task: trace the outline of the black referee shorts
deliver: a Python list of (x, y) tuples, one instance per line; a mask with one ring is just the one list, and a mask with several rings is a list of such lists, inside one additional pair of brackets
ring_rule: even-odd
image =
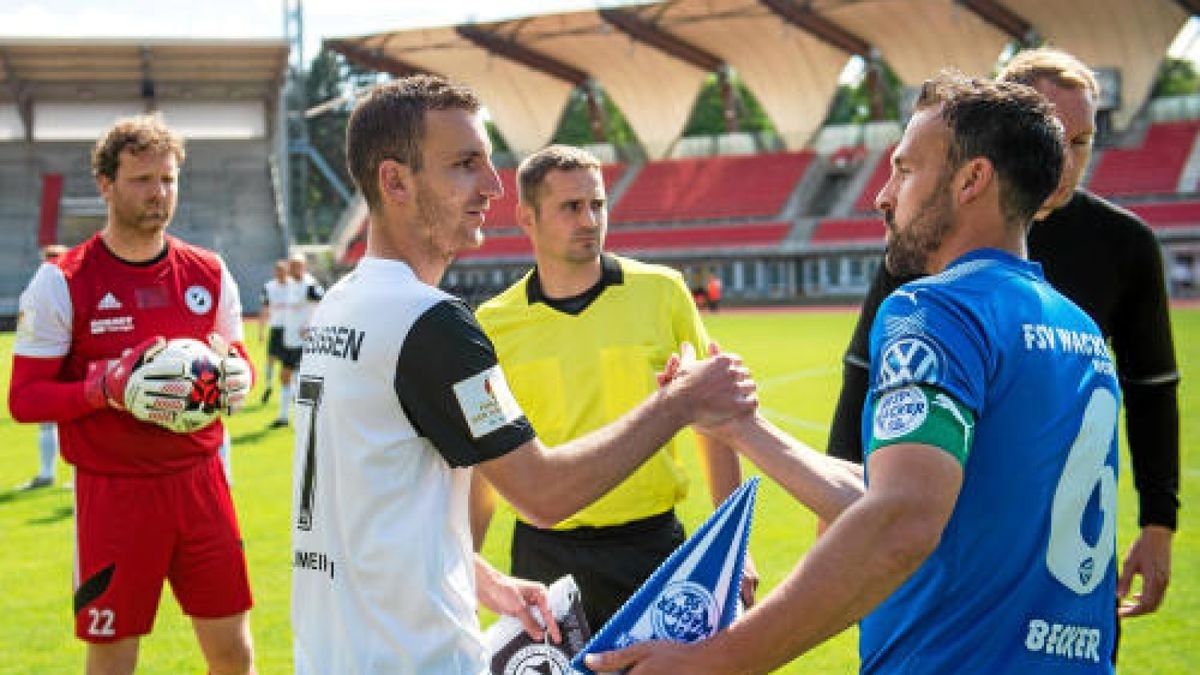
[(269, 330), (267, 352), (270, 357), (282, 360), (284, 348), (283, 339), (284, 328), (281, 326), (272, 326)]
[(566, 574), (573, 575), (579, 587), (583, 606), (592, 633), (597, 632), (655, 570), (686, 539), (683, 527), (673, 510), (647, 518), (612, 527), (583, 527), (570, 530), (545, 530), (517, 521), (512, 541), (512, 574), (517, 577), (539, 581), (548, 585)]

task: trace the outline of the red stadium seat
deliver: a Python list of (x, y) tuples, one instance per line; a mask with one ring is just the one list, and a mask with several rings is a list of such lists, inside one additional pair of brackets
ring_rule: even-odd
[[(705, 250), (720, 248), (775, 246), (782, 242), (792, 227), (787, 221), (762, 224), (631, 229), (609, 231), (606, 243), (606, 250), (622, 253), (627, 252), (673, 250)], [(486, 258), (532, 256), (532, 248), (525, 234), (504, 234), (488, 237), (480, 249), (462, 253), (459, 258)]]
[(742, 156), (725, 156), (658, 161), (646, 163), (613, 210), (609, 221), (615, 224), (681, 221), (708, 219), (769, 217), (778, 215), (814, 158), (813, 152), (800, 152)]
[(1104, 151), (1088, 183), (1091, 190), (1105, 196), (1113, 197), (1175, 193), (1180, 176), (1195, 140), (1200, 121), (1186, 121), (1154, 124), (1148, 131), (1141, 148), (1115, 149)]
[(871, 243), (883, 241), (885, 229), (882, 219), (878, 218), (857, 218), (829, 219), (821, 221), (814, 231), (810, 241), (815, 244)]
[(891, 168), (891, 156), (895, 146), (890, 146), (883, 152), (870, 177), (853, 205), (854, 212), (861, 213), (866, 213), (874, 211), (874, 203), (876, 196), (886, 183), (890, 176)]
[(1200, 228), (1200, 201), (1181, 201), (1177, 202), (1163, 202), (1130, 204), (1124, 206), (1142, 218), (1155, 229)]

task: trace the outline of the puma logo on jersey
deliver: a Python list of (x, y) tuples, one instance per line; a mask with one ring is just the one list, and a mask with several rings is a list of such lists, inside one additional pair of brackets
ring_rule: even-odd
[(97, 305), (97, 310), (115, 310), (122, 309), (123, 305), (119, 302), (112, 292), (107, 292)]

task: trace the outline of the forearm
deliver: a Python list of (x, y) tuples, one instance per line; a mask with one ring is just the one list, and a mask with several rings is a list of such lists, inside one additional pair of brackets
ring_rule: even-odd
[(1134, 481), (1139, 497), (1139, 526), (1158, 525), (1174, 530), (1177, 524), (1178, 496), (1180, 476), (1179, 417), (1176, 382), (1159, 384), (1141, 384), (1127, 383), (1124, 388), (1127, 433)]
[(781, 584), (728, 629), (700, 645), (708, 653), (703, 659), (721, 663), (720, 673), (765, 673), (780, 667), (858, 621), (891, 594), (920, 564), (931, 549), (906, 538), (913, 531), (904, 525), (903, 510), (893, 509), (888, 503), (864, 499), (848, 509)]
[(714, 507), (718, 506), (742, 483), (742, 473), (739, 458), (733, 448), (723, 442), (696, 431), (695, 437), (701, 460), (702, 467)]
[(94, 412), (97, 407), (85, 396), (85, 385), (84, 381), (62, 382), (54, 379), (61, 365), (61, 359), (48, 359), (14, 356), (9, 391), (9, 408), (14, 420), (25, 423), (34, 422), (60, 422), (72, 420)]
[(531, 441), (527, 447), (510, 454), (524, 457), (505, 456), (481, 465), (489, 481), (526, 520), (539, 527), (550, 527), (609, 492), (665, 443), (686, 421), (675, 403), (660, 390), (621, 418), (600, 429), (551, 449), (546, 448), (538, 441)]
[(474, 550), (478, 552), (482, 550), (494, 511), (495, 505), (495, 492), (487, 481), (479, 471), (474, 471), (472, 475), (469, 505), (469, 518)]
[(865, 492), (862, 469), (859, 465), (822, 454), (793, 438), (761, 417), (755, 416), (737, 424), (729, 441), (765, 473), (782, 486), (795, 498), (823, 520), (832, 521), (858, 500)]

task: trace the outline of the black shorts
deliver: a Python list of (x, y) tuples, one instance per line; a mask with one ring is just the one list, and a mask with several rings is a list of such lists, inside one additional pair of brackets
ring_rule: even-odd
[(282, 360), (284, 347), (283, 340), (284, 328), (281, 326), (274, 326), (269, 329), (268, 344), (267, 350), (270, 357)]
[(583, 527), (570, 530), (543, 530), (517, 521), (512, 542), (512, 574), (517, 577), (539, 581), (548, 585), (566, 574), (572, 574), (580, 590), (582, 602), (591, 632), (597, 632), (657, 568), (685, 539), (684, 529), (673, 510), (652, 517), (612, 527)]
[(304, 348), (300, 347), (291, 348), (287, 347), (281, 347), (277, 358), (278, 358), (283, 366), (290, 370), (295, 370), (299, 368)]

